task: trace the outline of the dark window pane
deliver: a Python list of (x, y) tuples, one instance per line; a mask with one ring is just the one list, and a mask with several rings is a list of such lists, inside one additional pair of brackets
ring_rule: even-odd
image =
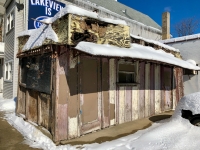
[(126, 74), (124, 73), (119, 73), (119, 82), (122, 83), (126, 83)]

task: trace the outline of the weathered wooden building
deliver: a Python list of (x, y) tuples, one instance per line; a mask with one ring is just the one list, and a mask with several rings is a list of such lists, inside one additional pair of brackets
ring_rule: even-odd
[(44, 25), (36, 30), (26, 31), (19, 36), (19, 51), (17, 56), (20, 60), (19, 67), (19, 79), (17, 109), (16, 110), (17, 114), (48, 129), (51, 133), (55, 142), (79, 137), (84, 134), (111, 126), (157, 114), (163, 111), (172, 109), (183, 94), (182, 75), (183, 68), (199, 70), (200, 68), (182, 60), (179, 52), (161, 44), (147, 40), (134, 36), (130, 37), (129, 28), (124, 22), (102, 18), (95, 13), (80, 9), (74, 6), (67, 6), (51, 20), (46, 20)]

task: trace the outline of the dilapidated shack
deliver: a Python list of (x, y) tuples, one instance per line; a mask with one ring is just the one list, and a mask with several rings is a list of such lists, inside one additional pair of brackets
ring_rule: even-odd
[(161, 44), (154, 43), (135, 36), (130, 36), (129, 29), (125, 22), (102, 18), (98, 17), (98, 14), (69, 5), (62, 10), (52, 19), (43, 21), (45, 24), (39, 29), (23, 32), (19, 37), (19, 51), (17, 56), (20, 60), (19, 69), (19, 82), (17, 108), (16, 110), (17, 114), (48, 129), (53, 136), (53, 141), (58, 142), (78, 137), (90, 132), (126, 122), (150, 116), (174, 108), (178, 100), (183, 95), (182, 72), (183, 68), (195, 70), (199, 70), (200, 68), (181, 60), (179, 51)]

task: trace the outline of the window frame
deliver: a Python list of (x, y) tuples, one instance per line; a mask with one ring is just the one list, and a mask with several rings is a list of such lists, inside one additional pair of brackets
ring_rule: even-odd
[(7, 81), (12, 82), (13, 80), (13, 61), (7, 61), (6, 63), (5, 61), (4, 68), (5, 72), (4, 73), (4, 81)]
[[(117, 64), (117, 85), (122, 85), (122, 86), (126, 85), (124, 86), (128, 85), (126, 86), (130, 85), (137, 86), (139, 84), (138, 81), (138, 76), (137, 78), (138, 72), (138, 61), (133, 61), (135, 62), (131, 61), (119, 60)], [(120, 78), (119, 73), (133, 74), (133, 82), (120, 82)], [(134, 66), (134, 71), (126, 71), (120, 70), (119, 65), (122, 64), (129, 64)]]
[(6, 23), (7, 21), (6, 26), (6, 33), (7, 33), (14, 28), (14, 9), (12, 10), (11, 11), (6, 17)]

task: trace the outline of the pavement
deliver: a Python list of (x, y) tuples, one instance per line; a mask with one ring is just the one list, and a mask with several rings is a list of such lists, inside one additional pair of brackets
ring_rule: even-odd
[[(102, 142), (114, 140), (127, 135), (132, 134), (138, 131), (139, 130), (147, 128), (153, 124), (151, 123), (161, 120), (169, 118), (173, 113), (173, 111), (169, 111), (161, 114), (146, 118), (121, 124), (116, 126), (114, 126), (88, 134), (85, 135), (75, 139), (63, 141), (62, 140), (60, 144), (65, 144), (78, 145), (94, 143), (102, 143)], [(3, 112), (0, 112), (0, 150), (33, 150), (36, 148), (32, 148), (27, 145), (23, 143), (24, 139), (22, 135), (14, 128), (3, 118), (4, 114)]]
[(4, 114), (3, 112), (0, 112), (0, 150), (35, 150), (37, 149), (32, 148), (27, 145), (23, 143), (24, 139), (24, 137), (14, 128), (3, 118)]

